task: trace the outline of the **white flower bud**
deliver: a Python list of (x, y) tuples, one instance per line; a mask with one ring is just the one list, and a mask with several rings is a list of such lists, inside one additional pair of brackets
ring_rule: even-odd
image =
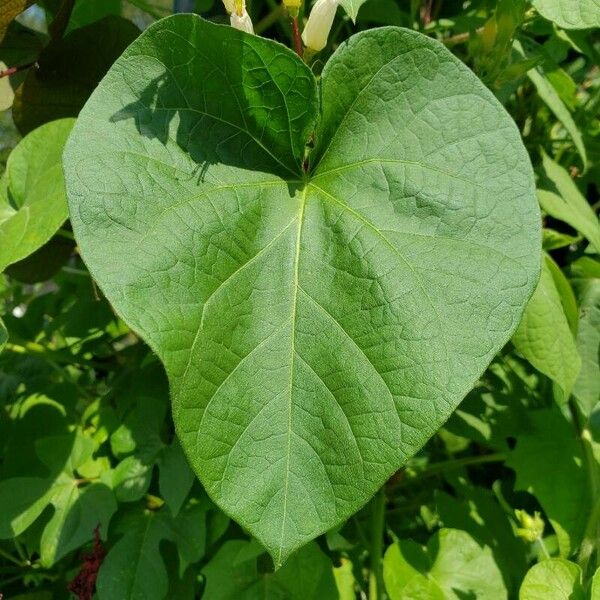
[(250, 17), (248, 13), (244, 8), (243, 12), (240, 17), (235, 10), (231, 13), (230, 18), (231, 26), (239, 30), (252, 34), (254, 33), (253, 25)]
[(235, 8), (235, 0), (223, 0), (223, 3), (227, 12), (230, 14), (234, 12)]
[(322, 50), (327, 44), (328, 39), (333, 23), (338, 5), (339, 0), (317, 0), (312, 9), (304, 30), (302, 36), (305, 45), (312, 50), (318, 52)]

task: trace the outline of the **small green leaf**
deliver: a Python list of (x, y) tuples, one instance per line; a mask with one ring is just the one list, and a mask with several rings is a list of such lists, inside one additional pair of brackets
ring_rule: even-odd
[(98, 525), (102, 533), (106, 534), (111, 517), (117, 511), (117, 506), (113, 492), (104, 484), (91, 484), (80, 489), (72, 478), (65, 478), (64, 483), (56, 483), (51, 501), (54, 507), (55, 512), (43, 531), (40, 543), (40, 562), (45, 568), (49, 568), (68, 553), (80, 547), (93, 538), (95, 529)]
[(129, 456), (119, 463), (115, 468), (112, 475), (112, 485), (117, 498), (121, 502), (134, 502), (142, 498), (148, 490), (150, 484), (152, 473), (152, 466), (142, 461), (136, 456)]
[(545, 264), (548, 268), (552, 277), (555, 286), (560, 298), (564, 313), (572, 333), (575, 337), (578, 329), (578, 309), (576, 297), (569, 281), (557, 263), (553, 260), (549, 254), (544, 254)]
[(510, 519), (491, 492), (482, 488), (455, 484), (460, 496), (455, 497), (437, 489), (435, 496), (436, 509), (442, 527), (462, 530), (469, 534), (477, 543), (491, 548), (496, 563), (501, 572), (510, 597), (515, 593), (527, 569), (527, 560), (524, 544), (516, 536)]
[(598, 0), (533, 0), (534, 7), (546, 18), (554, 22), (560, 27), (567, 29), (584, 29), (600, 27), (600, 4)]
[(161, 496), (165, 501), (172, 512), (173, 516), (177, 516), (191, 488), (195, 478), (181, 447), (176, 439), (170, 446), (165, 447), (160, 456), (158, 461), (159, 471), (159, 488)]
[(168, 574), (160, 552), (160, 544), (162, 540), (174, 541), (179, 548), (181, 558), (186, 562), (197, 561), (202, 557), (205, 542), (204, 513), (198, 506), (188, 512), (184, 511), (175, 521), (165, 510), (153, 511), (145, 511), (137, 510), (126, 515), (115, 530), (123, 536), (111, 549), (102, 564), (97, 581), (98, 600), (163, 600), (167, 597), (168, 583)]
[(573, 244), (577, 244), (582, 238), (579, 236), (573, 236), (548, 228), (543, 228), (543, 250), (549, 251), (567, 247)]
[(573, 393), (583, 413), (588, 416), (600, 401), (600, 279), (586, 279), (578, 285), (579, 299), (580, 303), (579, 322), (576, 344), (582, 363), (579, 375), (573, 387)]
[(0, 539), (10, 539), (16, 537), (22, 533), (37, 519), (49, 502), (52, 493), (48, 482), (42, 479), (22, 477), (3, 480), (0, 484), (0, 505), (2, 509), (0, 513)]
[[(570, 136), (581, 157), (584, 168), (587, 168), (588, 159), (587, 153), (582, 134), (570, 111), (561, 99), (559, 94), (545, 75), (542, 67), (536, 66), (528, 71), (528, 76), (535, 87), (541, 100), (545, 103), (555, 116), (562, 124)], [(514, 46), (518, 53), (524, 58), (528, 58), (522, 45), (519, 41), (515, 41)]]
[(410, 540), (401, 540), (389, 547), (385, 554), (383, 564), (385, 585), (391, 600), (405, 600), (409, 598), (421, 598), (431, 600), (463, 600), (467, 597), (498, 600), (507, 599), (507, 593), (500, 571), (494, 561), (491, 549), (487, 546), (480, 546), (466, 532), (452, 529), (441, 529), (432, 536), (425, 548)]
[(578, 565), (561, 558), (554, 558), (545, 560), (532, 567), (526, 575), (520, 590), (519, 600), (584, 600), (585, 596), (581, 580), (581, 570)]
[(359, 10), (366, 0), (340, 0), (340, 4), (345, 11), (349, 15), (353, 22), (356, 22), (357, 17)]
[(600, 600), (600, 568), (598, 568), (594, 574), (591, 585), (590, 594), (590, 600)]
[(538, 190), (538, 199), (543, 210), (551, 216), (561, 220), (570, 225), (586, 237), (595, 249), (600, 254), (600, 224), (597, 216), (567, 171), (551, 159), (547, 154), (543, 153), (543, 159), (544, 173), (547, 179), (543, 184), (543, 189)]
[[(114, 308), (150, 344), (165, 365), (170, 382), (175, 424), (183, 449), (213, 500), (264, 544), (279, 566), (295, 550), (355, 512), (442, 425), (514, 330), (539, 277), (540, 221), (530, 163), (514, 123), (488, 89), (441, 44), (416, 32), (390, 27), (359, 33), (338, 49), (323, 71), (319, 95), (314, 75), (296, 55), (279, 44), (189, 15), (178, 15), (154, 24), (123, 53), (84, 107), (64, 155), (72, 222), (83, 258)], [(308, 142), (316, 146), (305, 162)]]
[(205, 597), (214, 600), (269, 600), (273, 599), (298, 600), (337, 600), (339, 597), (333, 573), (333, 565), (314, 543), (308, 545), (294, 555), (284, 566), (274, 573), (259, 572), (257, 558), (264, 552), (256, 543), (239, 540), (225, 542), (202, 572), (206, 579)]
[(5, 186), (0, 185), (0, 272), (8, 266), (23, 259), (44, 245), (56, 232), (67, 218), (67, 208), (62, 167), (62, 154), (65, 142), (74, 124), (74, 119), (66, 119), (49, 123), (39, 128), (24, 138), (9, 156), (5, 176)]
[(159, 551), (160, 540), (168, 538), (168, 529), (161, 514), (148, 511), (144, 513), (136, 513), (125, 519), (118, 531), (123, 534), (121, 538), (111, 549), (101, 565), (97, 582), (97, 591), (99, 600), (113, 600), (117, 598), (121, 600), (165, 600), (168, 587), (167, 572)]
[(577, 351), (574, 338), (553, 275), (550, 257), (545, 257), (540, 280), (537, 289), (528, 304), (520, 324), (512, 339), (514, 345), (518, 352), (532, 364), (535, 368), (555, 381), (563, 391), (564, 397), (568, 398), (581, 366), (581, 361)]
[(94, 441), (78, 432), (72, 434), (48, 437), (35, 441), (36, 452), (51, 471), (47, 478), (35, 477), (25, 477), (6, 479), (0, 482), (0, 539), (16, 537), (27, 530), (49, 505), (54, 506), (54, 513), (42, 531), (40, 545), (40, 563), (48, 569), (61, 558), (93, 538), (95, 526), (99, 525), (105, 533), (111, 518), (117, 508), (113, 493), (106, 485), (94, 484), (81, 488), (74, 471), (90, 459), (94, 448)]
[(581, 540), (590, 511), (590, 503), (586, 473), (583, 467), (583, 454), (582, 447), (572, 424), (568, 423), (558, 409), (534, 411), (531, 416), (532, 423), (530, 431), (517, 436), (517, 444), (507, 460), (507, 465), (516, 471), (516, 488), (532, 493), (540, 503), (549, 519), (557, 535), (561, 556), (567, 557), (577, 548)]
[(334, 576), (339, 595), (339, 600), (356, 600), (356, 583), (353, 571), (353, 565), (351, 561), (346, 558), (340, 558), (341, 562), (340, 566), (334, 568)]

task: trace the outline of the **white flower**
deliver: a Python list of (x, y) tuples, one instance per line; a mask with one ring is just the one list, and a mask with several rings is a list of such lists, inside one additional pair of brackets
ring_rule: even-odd
[(317, 0), (313, 7), (302, 35), (302, 39), (307, 47), (316, 52), (321, 51), (327, 44), (328, 37), (332, 27), (339, 1), (340, 0)]
[(244, 7), (242, 14), (238, 15), (236, 11), (231, 12), (230, 17), (231, 26), (239, 30), (252, 34), (254, 33), (253, 25), (250, 17), (245, 8)]
[(235, 8), (235, 0), (223, 0), (223, 3), (225, 7), (227, 12), (230, 14), (234, 12)]

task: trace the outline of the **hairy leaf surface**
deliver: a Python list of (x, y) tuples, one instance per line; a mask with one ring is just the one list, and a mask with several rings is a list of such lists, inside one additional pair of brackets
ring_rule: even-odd
[[(188, 15), (166, 19), (148, 29), (113, 66), (82, 112), (64, 155), (72, 222), (84, 259), (116, 310), (150, 344), (164, 362), (170, 379), (175, 422), (184, 450), (211, 497), (263, 543), (280, 566), (291, 552), (353, 514), (440, 427), (515, 329), (539, 273), (540, 224), (530, 164), (513, 122), (483, 84), (439, 43), (414, 32), (391, 27), (359, 34), (340, 47), (322, 73), (320, 107), (314, 75), (292, 52), (278, 44)], [(307, 143), (315, 147), (305, 161)]]

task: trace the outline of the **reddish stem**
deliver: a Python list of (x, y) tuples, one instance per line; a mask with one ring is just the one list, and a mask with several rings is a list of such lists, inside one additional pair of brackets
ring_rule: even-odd
[(299, 25), (299, 21), (297, 16), (292, 17), (292, 27), (295, 50), (299, 57), (302, 58), (304, 53), (302, 40)]
[(3, 71), (0, 71), (0, 79), (2, 78), (11, 76), (17, 73), (28, 69), (37, 65), (36, 61), (22, 65), (10, 67)]

